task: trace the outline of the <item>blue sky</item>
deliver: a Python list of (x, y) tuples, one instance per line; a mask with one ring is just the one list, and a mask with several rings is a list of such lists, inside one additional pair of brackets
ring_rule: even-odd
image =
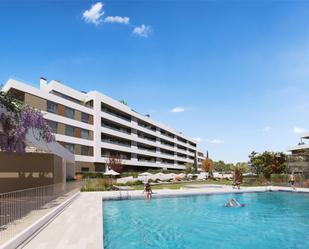
[[(247, 161), (249, 152), (268, 150), (285, 151), (287, 147), (298, 142), (299, 132), (309, 129), (309, 2), (249, 1), (108, 1), (101, 2), (83, 1), (53, 2), (49, 1), (9, 1), (0, 3), (0, 82), (5, 82), (11, 75), (36, 85), (40, 76), (45, 76), (48, 80), (57, 79), (75, 88), (86, 91), (96, 89), (116, 99), (125, 99), (131, 107), (194, 138), (201, 140), (200, 147), (204, 150), (209, 150), (210, 155), (214, 160), (222, 159), (228, 162)], [(175, 107), (177, 112), (171, 112)]]

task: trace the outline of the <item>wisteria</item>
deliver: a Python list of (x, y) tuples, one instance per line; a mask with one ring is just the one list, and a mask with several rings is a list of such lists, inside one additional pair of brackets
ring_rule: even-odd
[(48, 143), (53, 142), (55, 139), (48, 125), (41, 112), (37, 110), (26, 105), (17, 104), (12, 106), (12, 101), (10, 104), (9, 108), (6, 108), (6, 104), (4, 101), (0, 102), (0, 106), (4, 108), (5, 112), (1, 113), (0, 118), (0, 126), (2, 126), (2, 132), (0, 129), (0, 150), (8, 152), (25, 152), (26, 143), (25, 142), (27, 133), (33, 131), (33, 134), (38, 134), (37, 139), (42, 139)]

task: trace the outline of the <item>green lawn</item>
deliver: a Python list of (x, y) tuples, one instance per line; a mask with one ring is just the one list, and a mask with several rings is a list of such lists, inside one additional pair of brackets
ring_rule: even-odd
[[(232, 183), (231, 181), (227, 180), (212, 180), (208, 179), (210, 180), (204, 180), (178, 183), (176, 182), (177, 183), (164, 184), (152, 185), (152, 189), (154, 190), (159, 189), (179, 189), (185, 186), (185, 185), (204, 184), (216, 184), (231, 185)], [(131, 186), (136, 190), (142, 190), (144, 187), (144, 185), (137, 185), (135, 186)]]
[[(185, 187), (185, 185), (204, 184), (215, 184), (228, 185), (232, 185), (232, 181), (231, 180), (221, 179), (216, 180), (210, 179), (206, 179), (208, 180), (203, 180), (186, 182), (164, 183), (160, 184), (152, 185), (152, 189), (154, 190), (163, 189), (179, 189), (183, 187)], [(106, 191), (110, 190), (111, 185), (111, 181), (108, 179), (86, 179), (85, 182), (84, 189), (83, 187), (82, 191)], [(256, 181), (244, 181), (244, 183), (240, 185), (243, 186), (261, 186), (262, 184)], [(144, 189), (144, 185), (142, 184), (136, 185), (126, 184), (136, 190), (142, 190)], [(125, 185), (125, 184), (121, 184), (121, 186)], [(115, 181), (113, 184), (115, 185)]]

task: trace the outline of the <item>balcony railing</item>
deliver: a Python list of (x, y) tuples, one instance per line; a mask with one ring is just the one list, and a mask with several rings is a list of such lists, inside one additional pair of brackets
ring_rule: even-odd
[(118, 145), (127, 147), (131, 147), (131, 144), (129, 143), (125, 143), (118, 141), (106, 139), (101, 139), (102, 142), (107, 143)]
[(101, 124), (102, 127), (110, 129), (116, 131), (128, 134), (130, 134), (132, 133), (127, 130), (122, 128), (118, 128), (104, 124)]
[(59, 205), (79, 191), (83, 184), (82, 180), (79, 182), (75, 182), (64, 184), (56, 184), (22, 190), (5, 193), (0, 194), (0, 246), (20, 232), (25, 228), (40, 218), (57, 205)]

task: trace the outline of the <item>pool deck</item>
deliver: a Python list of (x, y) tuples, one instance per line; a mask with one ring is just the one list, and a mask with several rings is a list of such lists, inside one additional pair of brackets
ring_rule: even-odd
[[(82, 192), (76, 200), (61, 213), (57, 216), (22, 246), (19, 248), (34, 249), (98, 249), (103, 248), (103, 228), (102, 219), (103, 215), (102, 200), (109, 200), (122, 199), (133, 199), (144, 198), (142, 191), (121, 191), (99, 192)], [(200, 188), (186, 188), (175, 190), (163, 189), (154, 191), (154, 198), (159, 197), (184, 196), (191, 195), (216, 194), (233, 193), (263, 192), (272, 190), (273, 191), (294, 191), (287, 187), (275, 187), (271, 186), (263, 187), (242, 187), (240, 190), (234, 189), (230, 186), (212, 187), (208, 185), (205, 185)], [(309, 189), (298, 189), (294, 192), (302, 192), (309, 193)]]

